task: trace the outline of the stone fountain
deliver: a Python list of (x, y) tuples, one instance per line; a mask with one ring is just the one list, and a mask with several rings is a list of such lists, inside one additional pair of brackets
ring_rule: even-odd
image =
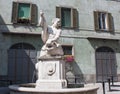
[(85, 85), (84, 87), (76, 88), (67, 88), (67, 82), (65, 78), (65, 62), (63, 56), (64, 54), (61, 46), (58, 42), (58, 38), (59, 38), (61, 33), (60, 24), (60, 19), (56, 18), (53, 21), (53, 22), (52, 26), (48, 26), (45, 19), (44, 14), (43, 12), (40, 12), (40, 15), (39, 26), (41, 26), (43, 31), (42, 32), (41, 36), (44, 43), (43, 47), (41, 49), (40, 55), (36, 64), (37, 76), (38, 79), (37, 79), (36, 83), (30, 83), (26, 84), (14, 85), (9, 86), (10, 90), (10, 94), (46, 94), (63, 94), (73, 94), (71, 93), (78, 94), (97, 94), (97, 89), (99, 88), (95, 85)]

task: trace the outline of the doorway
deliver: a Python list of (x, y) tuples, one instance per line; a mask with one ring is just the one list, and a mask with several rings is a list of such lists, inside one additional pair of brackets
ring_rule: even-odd
[(114, 51), (112, 51), (114, 50), (108, 47), (101, 47), (97, 49), (96, 50), (96, 76), (97, 82), (107, 81), (109, 79), (107, 78), (112, 78), (113, 82), (114, 81), (118, 80), (116, 79), (117, 75), (117, 69), (116, 56)]
[(37, 52), (34, 47), (30, 44), (24, 43), (18, 43), (10, 47), (10, 49), (8, 51), (8, 79), (12, 81), (13, 84), (24, 83), (29, 83), (33, 81), (33, 78), (35, 70), (35, 64), (37, 61)]

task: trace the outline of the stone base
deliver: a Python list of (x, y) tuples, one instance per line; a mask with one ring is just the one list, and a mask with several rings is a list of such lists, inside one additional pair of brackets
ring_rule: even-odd
[(57, 89), (66, 88), (67, 86), (67, 81), (65, 79), (65, 64), (64, 60), (60, 57), (54, 57), (50, 58), (41, 58), (39, 62), (38, 62), (36, 66), (38, 77), (37, 81), (36, 82), (36, 88), (44, 89), (48, 89), (51, 88), (49, 89), (53, 88), (52, 89), (56, 88)]
[(67, 84), (66, 80), (38, 80), (36, 83), (36, 88), (41, 89), (45, 89), (43, 88), (49, 89), (53, 89), (55, 88), (60, 89), (68, 87), (67, 86), (66, 82)]

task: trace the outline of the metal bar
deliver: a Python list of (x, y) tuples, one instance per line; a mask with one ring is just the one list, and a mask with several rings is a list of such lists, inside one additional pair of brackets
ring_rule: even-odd
[(103, 94), (105, 94), (105, 82), (104, 81), (102, 82)]
[(113, 76), (111, 76), (112, 84), (113, 86), (114, 84), (114, 80)]
[(109, 77), (108, 79), (109, 91), (111, 91), (111, 86), (110, 84), (111, 80), (110, 82), (111, 79)]

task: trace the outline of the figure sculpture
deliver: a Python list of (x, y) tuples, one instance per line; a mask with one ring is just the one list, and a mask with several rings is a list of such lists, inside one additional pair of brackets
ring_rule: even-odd
[(44, 44), (42, 48), (40, 53), (40, 57), (39, 58), (43, 57), (56, 56), (62, 56), (63, 55), (63, 51), (61, 46), (58, 42), (58, 40), (62, 31), (61, 32), (60, 25), (60, 19), (58, 18), (53, 19), (52, 24), (51, 26), (48, 26), (46, 22), (46, 20), (44, 16), (44, 14), (41, 10), (40, 15), (40, 17), (38, 26), (41, 26), (42, 28), (42, 35), (41, 33), (42, 40)]

